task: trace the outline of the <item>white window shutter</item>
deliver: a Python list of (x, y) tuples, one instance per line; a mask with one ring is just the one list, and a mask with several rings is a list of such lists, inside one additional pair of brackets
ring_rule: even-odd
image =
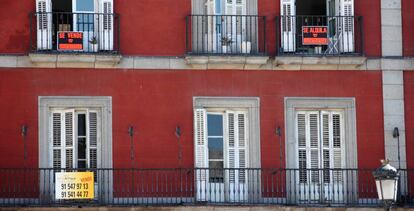
[[(322, 149), (322, 159), (321, 168), (328, 169), (332, 168), (331, 165), (331, 140), (332, 134), (331, 117), (330, 113), (322, 111), (321, 114), (321, 136), (322, 143), (321, 141)], [(331, 182), (331, 172), (328, 170), (323, 172), (323, 180), (326, 184)]]
[[(309, 149), (310, 151), (309, 164), (308, 168), (312, 169), (316, 169), (320, 168), (320, 157), (319, 159), (320, 153), (320, 148), (319, 143), (320, 145), (319, 132), (319, 113), (315, 112), (309, 112), (309, 118), (308, 122), (309, 128)], [(316, 183), (320, 182), (319, 181), (319, 171), (312, 171), (311, 174), (311, 182)]]
[(355, 44), (354, 37), (354, 0), (341, 0), (340, 3), (340, 15), (343, 16), (341, 26), (339, 30), (342, 35), (339, 37), (343, 40), (340, 43), (340, 48), (341, 52), (354, 52), (354, 47), (355, 49), (354, 42)]
[(52, 112), (51, 116), (52, 140), (52, 167), (58, 169), (62, 168), (62, 137), (62, 121), (63, 117), (61, 112)]
[(280, 15), (281, 13), (281, 30), (282, 34), (281, 39), (281, 43), (282, 51), (285, 52), (294, 52), (296, 49), (295, 44), (296, 46), (296, 18), (295, 14), (296, 14), (295, 4), (295, 0), (281, 0), (281, 7), (280, 5), (281, 10)]
[[(332, 114), (332, 146), (333, 156), (332, 154), (333, 159), (332, 164), (333, 162), (332, 168), (345, 168), (344, 161), (342, 158), (344, 154), (343, 152), (344, 148), (343, 144), (344, 140), (344, 134), (343, 127), (344, 129), (343, 121), (343, 117), (342, 113), (336, 113), (336, 112)], [(342, 182), (342, 172), (338, 171), (339, 172), (334, 172), (333, 177), (333, 181), (336, 182)]]
[(236, 1), (234, 0), (226, 0), (225, 9), (225, 15), (235, 15), (234, 12), (233, 7), (234, 9), (233, 5), (233, 1)]
[(89, 168), (97, 168), (97, 154), (98, 134), (98, 113), (94, 111), (89, 111), (88, 114), (89, 114), (88, 125), (89, 146)]
[(227, 139), (227, 166), (229, 169), (227, 175), (227, 181), (229, 185), (229, 197), (230, 201), (243, 201), (247, 200), (248, 187), (247, 182), (248, 173), (246, 169), (248, 166), (248, 152), (247, 148), (248, 142), (248, 128), (247, 113), (238, 111), (236, 112), (230, 111), (226, 112), (227, 119), (226, 123)]
[(197, 201), (207, 201), (207, 188), (208, 170), (204, 169), (208, 167), (207, 138), (207, 130), (206, 109), (195, 109), (194, 114), (194, 134), (195, 156), (195, 160), (196, 174), (195, 172), (197, 190), (196, 195)]
[(296, 115), (296, 135), (298, 142), (298, 160), (299, 176), (298, 174), (299, 179), (299, 183), (307, 183), (307, 174), (306, 170), (300, 170), (302, 169), (306, 169), (307, 167), (307, 152), (306, 148), (307, 144), (306, 115), (306, 113), (302, 112), (298, 112)]
[(215, 0), (207, 0), (205, 4), (206, 5), (207, 19), (206, 23), (207, 25), (207, 30), (205, 30), (203, 48), (201, 49), (205, 49), (209, 52), (216, 52), (217, 50), (217, 41), (221, 39), (221, 35), (217, 34), (216, 25), (217, 27), (217, 16), (214, 15), (220, 15), (216, 13), (216, 5), (217, 7)]
[(113, 50), (114, 48), (114, 21), (113, 4), (113, 0), (99, 0), (99, 13), (98, 17), (99, 23), (99, 50), (106, 50), (104, 51)]
[[(247, 114), (244, 112), (240, 112), (236, 115), (238, 116), (237, 121), (238, 131), (237, 129), (238, 135), (237, 134), (238, 140), (238, 168), (243, 169), (248, 167), (247, 153), (248, 153), (247, 149), (248, 139), (248, 132), (247, 128), (248, 128)], [(241, 183), (246, 183), (247, 179), (247, 175), (245, 170), (241, 170), (239, 174), (238, 182)]]
[(36, 0), (36, 8), (37, 30), (37, 50), (51, 50), (52, 48), (52, 9), (51, 0)]
[(75, 135), (74, 137), (75, 127), (75, 115), (74, 110), (66, 110), (62, 113), (64, 113), (63, 130), (65, 135), (64, 136), (64, 142), (61, 144), (64, 144), (64, 148), (65, 154), (64, 158), (62, 159), (62, 163), (64, 160), (65, 166), (64, 168), (71, 168), (75, 167), (74, 162), (74, 157), (76, 157), (74, 151), (75, 146), (74, 148), (75, 139), (74, 141)]

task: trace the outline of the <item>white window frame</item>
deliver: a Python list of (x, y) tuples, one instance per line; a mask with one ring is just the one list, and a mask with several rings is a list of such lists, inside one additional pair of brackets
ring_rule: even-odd
[[(194, 97), (193, 100), (194, 115), (196, 115), (198, 110), (202, 109), (205, 110), (206, 118), (208, 113), (219, 113), (223, 114), (223, 126), (226, 127), (226, 117), (227, 119), (226, 111), (245, 112), (247, 121), (247, 132), (248, 136), (247, 141), (248, 141), (246, 149), (247, 155), (246, 164), (248, 168), (261, 168), (260, 143), (260, 131), (259, 118), (260, 103), (259, 98), (251, 97)], [(254, 191), (249, 191), (250, 195), (246, 196), (248, 200), (258, 200), (261, 196), (257, 195), (250, 194), (254, 192), (259, 188), (256, 184), (260, 184), (260, 177), (258, 178), (249, 178), (248, 190), (256, 190)], [(194, 142), (195, 167), (196, 167), (197, 145), (197, 140), (195, 137)], [(226, 140), (224, 140), (224, 154), (228, 150)], [(197, 199), (202, 200), (208, 199), (208, 197), (204, 196), (196, 196)], [(228, 158), (224, 155), (224, 166), (228, 162)], [(228, 136), (225, 129), (223, 132), (224, 137)], [(206, 130), (204, 133), (207, 137)], [(208, 127), (205, 124), (205, 129)]]
[[(85, 136), (86, 142), (86, 161), (87, 165), (86, 168), (90, 168), (90, 149), (92, 148), (97, 150), (97, 155), (100, 156), (101, 152), (98, 150), (102, 148), (99, 146), (101, 141), (99, 140), (101, 131), (99, 126), (100, 124), (100, 114), (101, 112), (97, 109), (83, 108), (69, 109), (55, 108), (51, 108), (51, 113), (60, 113), (64, 115), (64, 112), (71, 110), (74, 114), (73, 119), (74, 124), (73, 128), (74, 128), (73, 132), (72, 155), (73, 158), (72, 163), (72, 168), (80, 168), (77, 166), (78, 148), (78, 144), (77, 144), (79, 136), (78, 135), (78, 131), (77, 127), (78, 125), (78, 121), (77, 116), (80, 114), (85, 114), (86, 120), (86, 132)], [(98, 117), (97, 122), (98, 126), (97, 130), (97, 147), (90, 147), (90, 139), (89, 116), (89, 112), (97, 113)], [(66, 165), (66, 154), (62, 152), (61, 157), (62, 168), (68, 168)], [(49, 153), (50, 153), (49, 159), (49, 163), (53, 163), (53, 148), (55, 147), (50, 147)], [(62, 137), (61, 142), (61, 146), (65, 151), (64, 143), (65, 141)], [(99, 165), (99, 156), (96, 161)], [(52, 140), (53, 137), (49, 137), (49, 140)], [(53, 145), (52, 141), (49, 145)], [(54, 129), (52, 128), (49, 130), (51, 131)], [(63, 125), (60, 127), (63, 128)], [(100, 166), (98, 165), (99, 169)], [(51, 123), (52, 127), (52, 122)]]
[[(39, 120), (38, 124), (39, 130), (39, 168), (52, 168), (53, 166), (50, 150), (53, 146), (49, 144), (50, 142), (51, 123), (50, 118), (51, 113), (56, 109), (73, 109), (77, 110), (82, 109), (91, 109), (98, 110), (98, 113), (101, 125), (100, 126), (101, 131), (100, 136), (100, 147), (97, 159), (99, 169), (100, 168), (113, 168), (112, 153), (112, 97), (97, 97), (93, 96), (89, 97), (83, 96), (39, 96), (38, 99)], [(98, 178), (103, 181), (97, 181), (101, 191), (110, 194), (98, 200), (109, 201), (113, 198), (111, 189), (113, 188), (113, 181), (112, 174), (106, 174), (103, 176)], [(49, 186), (51, 185), (50, 177), (43, 174), (47, 174), (50, 172), (41, 172), (41, 177), (46, 179), (40, 181), (39, 187), (40, 192), (45, 193), (51, 192), (53, 195), (53, 187)], [(42, 195), (40, 200), (52, 200), (50, 195)]]
[[(337, 98), (301, 97), (285, 97), (285, 154), (286, 168), (291, 168), (293, 169), (298, 167), (298, 152), (296, 136), (296, 112), (302, 110), (314, 110), (318, 111), (323, 110), (339, 110), (343, 112), (344, 132), (346, 139), (344, 142), (343, 151), (343, 160), (347, 169), (354, 169), (358, 168), (357, 159), (357, 145), (356, 122), (356, 115), (355, 98)], [(354, 183), (347, 184), (348, 189), (356, 192), (358, 188), (356, 184), (357, 177), (355, 177)], [(353, 202), (358, 199), (356, 198), (357, 194), (349, 194), (352, 196), (345, 196), (345, 202)], [(288, 194), (287, 199), (288, 203), (297, 203), (295, 196), (291, 194)], [(295, 178), (287, 176), (287, 184), (294, 182)], [(288, 184), (287, 189), (291, 188)], [(288, 190), (287, 190), (288, 193), (292, 193)]]

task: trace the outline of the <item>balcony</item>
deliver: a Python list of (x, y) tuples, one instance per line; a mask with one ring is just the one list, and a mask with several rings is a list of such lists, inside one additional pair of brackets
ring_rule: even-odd
[(256, 68), (267, 63), (268, 60), (266, 48), (266, 17), (254, 15), (190, 15), (186, 17), (186, 62), (196, 68), (207, 66), (212, 69), (222, 69), (241, 68), (243, 69)]
[(186, 48), (187, 54), (194, 55), (266, 55), (266, 17), (253, 15), (188, 15), (186, 21)]
[[(52, 169), (45, 168), (39, 169), (3, 169), (0, 172), (1, 181), (0, 186), (0, 206), (53, 206), (78, 205), (82, 206), (105, 205), (123, 206), (136, 205), (195, 205), (199, 204), (252, 205), (315, 205), (364, 207), (375, 206), (380, 206), (374, 180), (372, 174), (372, 170), (352, 169), (268, 169), (249, 168), (237, 169), (232, 168), (210, 169), (205, 168), (173, 169)], [(84, 171), (94, 172), (94, 198), (87, 200), (59, 200), (55, 198), (57, 193), (55, 173), (63, 171), (69, 172)], [(401, 170), (400, 186), (397, 206), (414, 206), (414, 187), (412, 182), (414, 178), (414, 170)]]
[(70, 54), (119, 54), (119, 18), (117, 14), (109, 13), (82, 13), (60, 12), (43, 12), (39, 13), (34, 13), (30, 14), (30, 53), (47, 53)]
[(362, 56), (364, 53), (363, 18), (355, 16), (301, 16), (280, 16), (276, 17), (277, 40), (279, 41), (277, 44), (277, 52), (278, 56), (332, 56)]

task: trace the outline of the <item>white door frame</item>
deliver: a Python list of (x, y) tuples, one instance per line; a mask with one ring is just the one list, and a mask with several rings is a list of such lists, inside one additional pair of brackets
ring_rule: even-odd
[[(93, 47), (91, 43), (90, 42), (93, 38), (94, 36), (97, 40), (98, 38), (98, 34), (96, 33), (98, 30), (98, 17), (94, 14), (98, 13), (99, 9), (99, 4), (98, 0), (93, 0), (94, 6), (94, 10), (92, 11), (87, 11), (77, 10), (77, 6), (76, 1), (78, 0), (72, 0), (72, 4), (73, 20), (73, 31), (83, 32), (83, 51), (87, 51), (88, 52), (93, 51)], [(91, 14), (93, 21), (93, 31), (88, 30), (91, 29), (90, 28), (89, 23), (88, 23), (87, 28), (87, 30), (82, 30), (86, 27), (84, 26), (83, 25), (83, 29), (79, 29), (77, 21), (78, 17), (76, 16), (80, 15), (75, 13), (82, 13), (82, 16), (87, 16), (88, 22), (89, 22), (90, 17), (89, 14)]]

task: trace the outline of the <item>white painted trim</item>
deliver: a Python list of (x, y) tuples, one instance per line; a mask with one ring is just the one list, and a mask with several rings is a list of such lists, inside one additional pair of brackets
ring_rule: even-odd
[[(346, 162), (346, 168), (358, 168), (357, 161), (357, 148), (356, 115), (355, 98), (332, 98), (310, 97), (285, 97), (285, 152), (286, 168), (297, 168), (296, 144), (295, 133), (295, 119), (296, 119), (295, 115), (297, 110), (307, 109), (308, 110), (342, 110), (343, 114), (345, 133), (347, 140), (344, 147), (345, 151), (343, 158)], [(348, 184), (348, 189), (356, 191), (357, 189), (356, 184)], [(357, 198), (345, 198), (344, 201), (353, 201)], [(295, 199), (288, 196), (290, 202), (296, 203)], [(290, 177), (287, 177), (288, 185), (290, 182)], [(286, 191), (290, 194), (290, 190)]]
[[(84, 108), (92, 108), (100, 111), (99, 113), (101, 121), (101, 147), (100, 152), (106, 156), (100, 156), (100, 168), (113, 168), (112, 157), (112, 97), (81, 96), (38, 96), (38, 112), (39, 117), (38, 121), (39, 133), (39, 168), (50, 168), (49, 147), (49, 135), (50, 114), (53, 109)], [(101, 200), (112, 200), (112, 191), (109, 191), (112, 187), (113, 182), (111, 174), (104, 177), (97, 177), (104, 181), (98, 181), (103, 192), (111, 194)], [(47, 191), (41, 191), (44, 190), (48, 190), (55, 187), (50, 187), (50, 181), (41, 180), (39, 185), (40, 193), (47, 193)], [(41, 200), (50, 200), (51, 195), (41, 195)], [(50, 178), (45, 176), (41, 173), (41, 178)]]
[[(248, 168), (261, 168), (260, 140), (260, 99), (257, 97), (207, 97), (196, 96), (198, 97), (193, 97), (193, 110), (199, 109), (214, 110), (220, 109), (225, 110), (247, 110), (248, 130), (248, 140), (249, 142), (247, 151), (249, 152), (247, 162), (249, 164)], [(249, 181), (248, 190), (256, 190), (261, 188), (254, 184), (260, 184), (260, 176), (257, 178), (253, 178)], [(248, 198), (250, 200), (257, 200), (262, 196), (258, 195), (249, 195)]]

